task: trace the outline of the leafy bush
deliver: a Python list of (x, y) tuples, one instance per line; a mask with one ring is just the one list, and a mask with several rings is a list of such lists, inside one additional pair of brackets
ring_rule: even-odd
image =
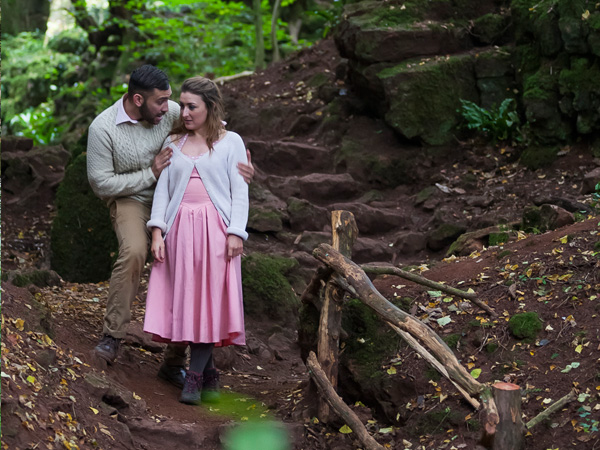
[(10, 121), (10, 125), (13, 133), (18, 136), (24, 136), (32, 138), (36, 145), (47, 145), (57, 143), (64, 128), (59, 125), (55, 119), (53, 105), (49, 103), (43, 103), (34, 108), (29, 108), (25, 111), (14, 116)]
[(462, 99), (460, 101), (462, 106), (459, 111), (467, 123), (467, 128), (476, 130), (483, 133), (494, 142), (501, 141), (509, 139), (519, 141), (521, 140), (519, 125), (520, 125), (520, 119), (517, 113), (514, 109), (514, 99), (506, 98), (497, 109), (488, 110), (470, 101)]

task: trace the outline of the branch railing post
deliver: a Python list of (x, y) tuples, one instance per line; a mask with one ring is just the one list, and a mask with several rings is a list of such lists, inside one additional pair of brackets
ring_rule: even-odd
[[(326, 283), (324, 299), (320, 315), (318, 349), (318, 362), (334, 390), (337, 386), (339, 361), (339, 339), (341, 331), (342, 308), (341, 304), (345, 291), (330, 280)], [(333, 248), (348, 257), (351, 257), (352, 247), (358, 235), (358, 229), (353, 214), (347, 211), (332, 211), (332, 238)], [(323, 398), (319, 398), (318, 417), (321, 422), (326, 423), (330, 422), (330, 404)]]

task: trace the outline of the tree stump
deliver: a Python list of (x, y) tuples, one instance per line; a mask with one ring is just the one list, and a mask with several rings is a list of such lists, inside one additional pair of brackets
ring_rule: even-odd
[(493, 385), (494, 395), (499, 417), (499, 421), (493, 442), (493, 450), (522, 450), (523, 444), (524, 426), (522, 421), (521, 406), (521, 392), (519, 386), (511, 383), (500, 382)]

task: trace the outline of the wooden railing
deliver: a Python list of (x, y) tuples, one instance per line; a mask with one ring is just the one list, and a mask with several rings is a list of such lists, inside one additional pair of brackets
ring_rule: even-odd
[[(332, 245), (321, 244), (313, 251), (313, 255), (326, 265), (318, 269), (302, 296), (302, 302), (311, 302), (321, 311), (318, 336), (318, 356), (311, 351), (307, 360), (310, 375), (321, 394), (318, 414), (321, 422), (329, 423), (332, 409), (355, 432), (365, 448), (370, 450), (383, 448), (368, 432), (360, 420), (336, 393), (339, 361), (339, 340), (343, 332), (341, 324), (343, 298), (346, 292), (359, 299), (368, 306), (430, 364), (452, 383), (473, 408), (482, 410), (481, 418), (483, 433), (480, 444), (489, 449), (498, 450), (517, 450), (522, 448), (525, 427), (521, 417), (521, 395), (519, 386), (508, 383), (483, 384), (478, 381), (462, 366), (450, 348), (431, 328), (417, 318), (403, 311), (390, 302), (377, 291), (365, 271), (372, 273), (388, 273), (468, 299), (492, 316), (497, 314), (486, 304), (478, 300), (474, 294), (437, 283), (415, 274), (395, 268), (368, 265), (360, 267), (350, 259), (352, 247), (358, 235), (358, 230), (352, 213), (345, 211), (332, 211)], [(528, 429), (537, 423), (535, 418), (526, 424)], [(324, 289), (323, 301), (319, 294)]]

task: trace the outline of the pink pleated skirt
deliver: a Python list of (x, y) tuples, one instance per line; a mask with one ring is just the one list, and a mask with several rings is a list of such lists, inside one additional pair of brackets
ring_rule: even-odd
[(164, 263), (154, 262), (149, 281), (144, 328), (146, 332), (154, 334), (154, 340), (177, 343), (213, 343), (217, 346), (245, 345), (245, 336), (241, 274), (241, 256), (228, 260), (226, 252), (226, 226), (210, 199), (198, 172), (194, 169), (175, 220), (165, 240), (166, 257)]

